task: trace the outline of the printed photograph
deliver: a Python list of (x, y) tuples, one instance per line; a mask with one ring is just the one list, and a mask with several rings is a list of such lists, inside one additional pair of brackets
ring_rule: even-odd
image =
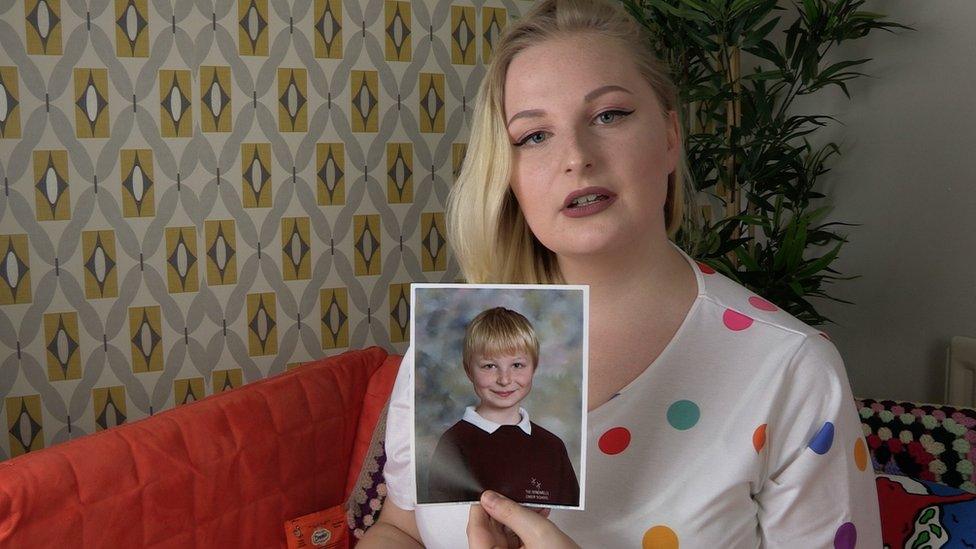
[(415, 369), (414, 444), (418, 505), (477, 502), (484, 490), (490, 489), (530, 506), (580, 508), (584, 500), (586, 380), (588, 288), (584, 286), (523, 285), (413, 284), (411, 330)]

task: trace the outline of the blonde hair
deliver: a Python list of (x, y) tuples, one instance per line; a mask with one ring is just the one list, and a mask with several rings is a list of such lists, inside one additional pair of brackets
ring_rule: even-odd
[[(652, 50), (645, 29), (616, 2), (605, 0), (541, 0), (521, 19), (513, 21), (503, 33), (494, 48), (493, 59), (481, 84), (476, 98), (468, 147), (461, 171), (448, 199), (447, 210), (448, 239), (467, 283), (564, 283), (554, 252), (543, 246), (532, 233), (510, 188), (512, 150), (504, 119), (504, 85), (508, 67), (515, 55), (531, 46), (552, 38), (580, 32), (590, 32), (614, 39), (629, 52), (639, 71), (652, 88), (665, 116), (672, 110), (680, 114), (677, 91), (666, 66)], [(679, 163), (668, 179), (668, 188), (664, 211), (667, 234), (672, 238), (681, 224), (689, 191), (685, 190), (687, 170), (679, 122)]]
[(481, 312), (467, 325), (463, 342), (462, 360), (466, 371), (473, 362), (476, 356), (493, 357), (520, 351), (528, 354), (534, 368), (538, 366), (539, 344), (534, 328), (526, 317), (515, 311), (501, 307), (495, 307)]

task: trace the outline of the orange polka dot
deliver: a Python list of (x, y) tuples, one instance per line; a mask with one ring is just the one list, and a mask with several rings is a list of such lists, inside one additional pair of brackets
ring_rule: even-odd
[(753, 434), (753, 439), (752, 439), (754, 447), (757, 453), (761, 451), (765, 445), (766, 441), (766, 434), (767, 424), (762, 424), (756, 428)]
[(863, 438), (859, 437), (855, 442), (854, 451), (854, 460), (856, 465), (859, 470), (863, 471), (866, 469), (868, 460), (867, 451)]
[(679, 545), (678, 536), (669, 527), (662, 525), (656, 525), (646, 531), (643, 537), (642, 546), (643, 549), (678, 549)]

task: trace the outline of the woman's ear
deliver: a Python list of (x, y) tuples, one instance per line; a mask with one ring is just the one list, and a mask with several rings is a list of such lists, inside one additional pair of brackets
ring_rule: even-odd
[(667, 112), (666, 121), (667, 147), (668, 173), (672, 173), (677, 169), (681, 148), (681, 134), (679, 117), (676, 110), (671, 110)]

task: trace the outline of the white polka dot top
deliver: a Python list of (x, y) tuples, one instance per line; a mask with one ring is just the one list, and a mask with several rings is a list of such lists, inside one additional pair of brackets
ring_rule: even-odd
[[(881, 530), (874, 476), (842, 359), (826, 336), (711, 269), (686, 257), (694, 268), (700, 292), (676, 334), (656, 360), (613, 398), (588, 414), (585, 511), (554, 510), (550, 518), (582, 547), (705, 548), (791, 547), (852, 549), (881, 547)], [(385, 475), (389, 497), (401, 508), (415, 509), (414, 481), (410, 452), (412, 365), (407, 352), (391, 399), (386, 438), (387, 461)], [(415, 508), (416, 519), (426, 548), (466, 547), (467, 505)]]

